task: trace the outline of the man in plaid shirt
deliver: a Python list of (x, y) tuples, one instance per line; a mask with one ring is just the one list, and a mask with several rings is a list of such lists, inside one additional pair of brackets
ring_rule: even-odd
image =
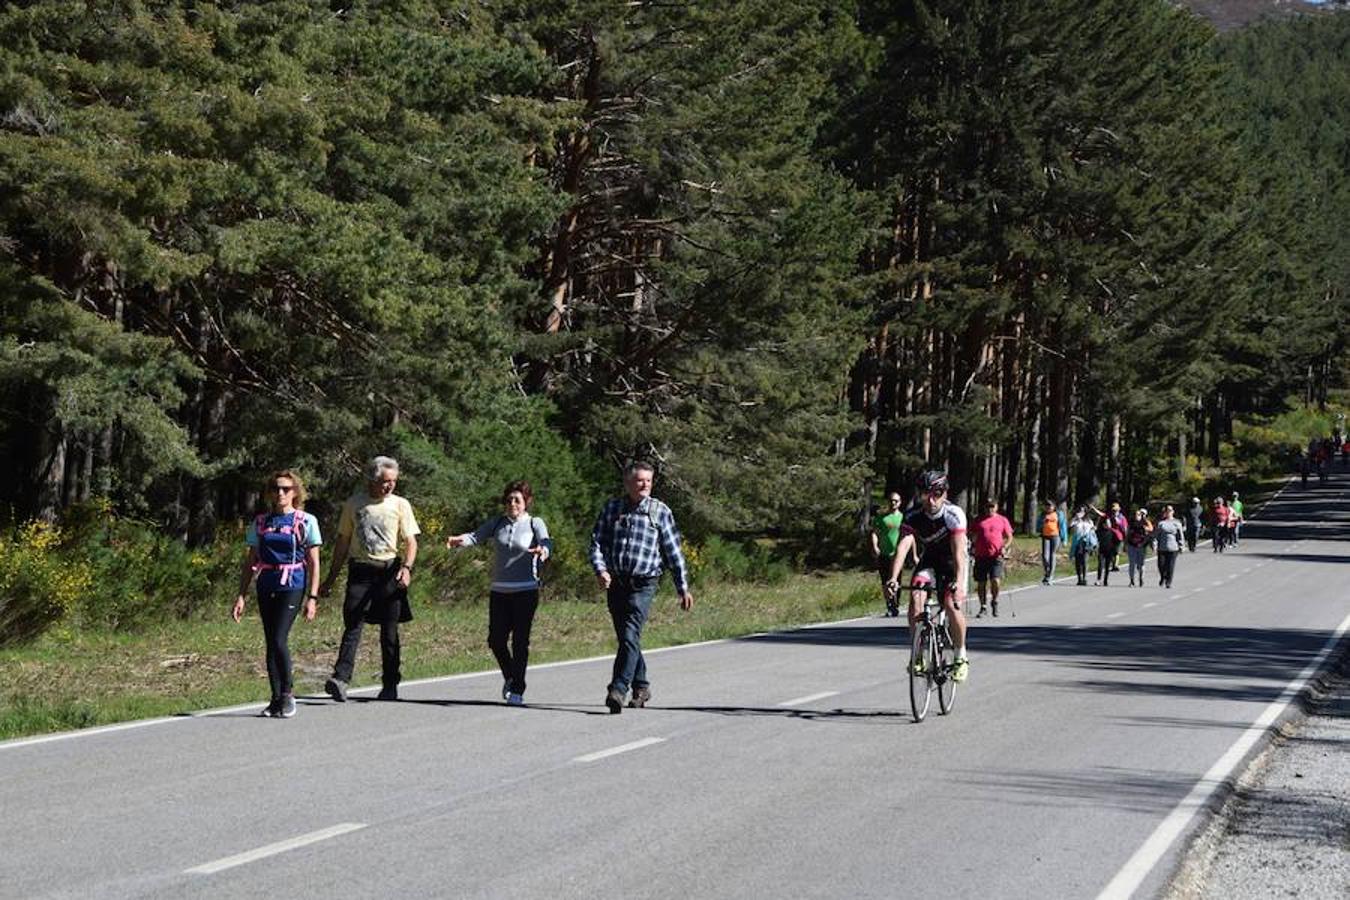
[(651, 496), (653, 469), (648, 463), (630, 463), (625, 472), (625, 496), (607, 501), (591, 534), (590, 561), (605, 592), (618, 644), (612, 679), (607, 691), (606, 706), (613, 715), (621, 712), (628, 689), (632, 687), (631, 708), (644, 707), (651, 695), (640, 638), (663, 567), (671, 568), (682, 610), (691, 610), (694, 599), (688, 584), (688, 574), (673, 514), (667, 505)]

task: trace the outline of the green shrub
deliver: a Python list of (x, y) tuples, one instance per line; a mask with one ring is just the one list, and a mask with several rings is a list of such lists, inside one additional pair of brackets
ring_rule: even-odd
[(87, 565), (63, 552), (64, 535), (61, 530), (42, 522), (34, 521), (19, 526), (0, 536), (0, 552), (6, 563), (0, 570), (0, 647), (31, 640), (55, 622), (61, 620), (87, 596), (94, 577)]
[(725, 582), (751, 582), (761, 584), (778, 584), (786, 580), (793, 572), (792, 562), (786, 558), (772, 545), (755, 541), (735, 542), (712, 534), (701, 545), (686, 547), (686, 554), (693, 577)]

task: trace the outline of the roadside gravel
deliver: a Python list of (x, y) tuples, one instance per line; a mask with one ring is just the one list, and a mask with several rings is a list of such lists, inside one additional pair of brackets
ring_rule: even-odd
[(1307, 714), (1285, 724), (1274, 741), (1250, 766), (1221, 811), (1192, 844), (1187, 859), (1167, 895), (1170, 900), (1250, 900), (1281, 897), (1350, 898), (1350, 653), (1341, 651), (1337, 663), (1316, 684), (1305, 706)]

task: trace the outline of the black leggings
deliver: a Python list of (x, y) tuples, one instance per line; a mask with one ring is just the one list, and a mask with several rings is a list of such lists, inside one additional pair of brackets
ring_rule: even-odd
[(263, 624), (266, 648), (266, 661), (272, 700), (280, 700), (282, 696), (293, 692), (292, 663), (288, 645), (289, 633), (300, 609), (304, 593), (303, 588), (271, 591), (259, 591), (258, 598), (259, 613)]
[(497, 660), (503, 676), (511, 692), (523, 694), (526, 688), (525, 674), (528, 663), (530, 637), (532, 625), (539, 601), (538, 590), (516, 592), (490, 592), (488, 643)]
[(1097, 578), (1104, 585), (1109, 584), (1109, 575), (1113, 564), (1114, 564), (1117, 551), (1117, 547), (1109, 547), (1102, 545), (1099, 550), (1098, 556), (1097, 573)]
[(1175, 572), (1176, 562), (1179, 552), (1159, 550), (1157, 554), (1157, 560), (1160, 579), (1163, 586), (1171, 587)]

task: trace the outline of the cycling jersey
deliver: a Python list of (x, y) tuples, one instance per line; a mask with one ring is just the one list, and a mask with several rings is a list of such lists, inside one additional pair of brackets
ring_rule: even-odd
[(952, 549), (952, 535), (964, 536), (967, 528), (966, 516), (961, 508), (946, 501), (936, 514), (930, 514), (925, 506), (921, 506), (915, 513), (907, 515), (902, 526), (902, 535), (913, 535), (918, 547), (919, 561), (915, 570), (929, 568), (942, 575), (955, 577), (955, 561)]

